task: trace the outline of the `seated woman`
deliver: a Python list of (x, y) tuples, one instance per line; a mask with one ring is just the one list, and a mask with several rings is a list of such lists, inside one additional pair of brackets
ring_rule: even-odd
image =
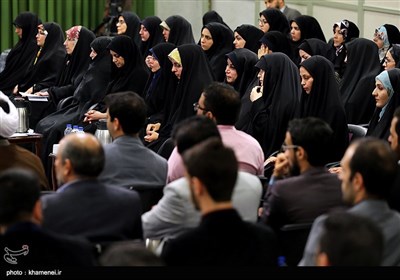
[(16, 45), (12, 48), (7, 56), (5, 68), (3, 70), (0, 74), (0, 90), (9, 95), (15, 87), (23, 78), (27, 69), (29, 68), (36, 54), (37, 48), (36, 40), (37, 28), (41, 22), (36, 15), (30, 12), (23, 12), (16, 17), (13, 23), (15, 27), (15, 32), (18, 36), (19, 39)]
[(400, 33), (397, 27), (393, 25), (389, 24), (384, 24), (375, 30), (373, 40), (376, 44), (378, 46), (378, 50), (380, 62), (382, 66), (382, 70), (384, 67), (384, 61), (387, 53), (391, 47), (395, 44), (399, 44), (400, 42)]
[(259, 13), (260, 18), (259, 19), (259, 28), (265, 33), (271, 31), (278, 31), (282, 32), (285, 36), (289, 36), (290, 28), (289, 23), (286, 17), (279, 9), (273, 8), (269, 8), (264, 10)]
[[(116, 67), (116, 71), (113, 71), (111, 80), (107, 87), (105, 92), (106, 94), (127, 91), (133, 91), (142, 96), (149, 74), (147, 68), (137, 45), (133, 43), (130, 37), (123, 35), (119, 35), (112, 38), (112, 40), (107, 47), (112, 57), (112, 60)], [(88, 110), (85, 114), (85, 118), (80, 121), (89, 122), (89, 124), (83, 124), (85, 132), (86, 131), (94, 133), (96, 127), (90, 123), (100, 119), (106, 119), (106, 110), (104, 102), (102, 100), (94, 109)]]
[(111, 56), (107, 48), (112, 38), (103, 36), (95, 39), (91, 44), (91, 50), (90, 57), (92, 60), (87, 71), (84, 75), (81, 82), (74, 92), (71, 104), (64, 108), (45, 117), (38, 123), (36, 128), (37, 132), (43, 134), (42, 152), (41, 159), (48, 172), (50, 169), (48, 161), (48, 156), (52, 149), (53, 145), (59, 142), (63, 135), (67, 124), (77, 124), (83, 119), (85, 114), (89, 107), (101, 101), (105, 95), (107, 86), (111, 78)]
[(375, 87), (375, 78), (380, 72), (380, 64), (378, 54), (378, 48), (374, 42), (368, 39), (362, 38), (357, 38), (346, 44), (347, 52), (347, 66), (342, 80), (340, 85), (341, 99), (345, 109), (347, 120), (349, 124), (366, 124), (371, 120), (375, 107), (374, 97), (370, 94)]
[(258, 60), (257, 55), (253, 52), (247, 49), (243, 48), (244, 49), (236, 49), (226, 55), (225, 83), (229, 84), (233, 86), (237, 92), (239, 92), (241, 97), (243, 96), (251, 82), (256, 78), (257, 70), (255, 66)]
[(334, 61), (334, 55), (335, 57), (334, 51), (329, 44), (318, 39), (314, 38), (309, 38), (311, 39), (306, 39), (299, 45), (298, 50), (298, 54), (300, 58), (300, 63), (314, 55), (320, 55), (326, 58), (333, 63)]
[(222, 82), (225, 77), (225, 72), (226, 62), (225, 55), (233, 49), (233, 33), (229, 28), (224, 25), (220, 23), (213, 22), (209, 23), (202, 28), (201, 33), (200, 45), (207, 57), (210, 63), (216, 81)]
[(163, 31), (162, 33), (165, 41), (173, 44), (177, 46), (184, 44), (195, 43), (192, 30), (192, 24), (183, 17), (179, 15), (172, 15), (165, 20), (160, 23), (161, 28), (162, 27)]
[(54, 112), (59, 102), (63, 99), (72, 96), (75, 90), (81, 82), (83, 76), (86, 72), (90, 61), (90, 44), (95, 38), (94, 33), (85, 27), (81, 26), (75, 26), (66, 31), (66, 38), (64, 45), (67, 53), (64, 59), (64, 63), (55, 85), (48, 88), (46, 92), (45, 90), (35, 92), (34, 94), (42, 96), (49, 96), (50, 102), (32, 102), (32, 113), (29, 120), (31, 127), (36, 127), (36, 125), (41, 119)]
[(140, 24), (140, 18), (134, 12), (128, 11), (123, 11), (118, 17), (118, 19), (116, 23), (117, 33), (119, 35), (125, 35), (130, 37), (134, 43), (138, 46), (140, 46), (141, 42), (141, 38), (139, 34), (141, 25)]
[(159, 17), (155, 16), (150, 16), (142, 20), (140, 28), (139, 34), (141, 38), (141, 42), (140, 47), (141, 53), (144, 58), (147, 57), (149, 50), (153, 47), (159, 43), (163, 42), (162, 30), (160, 27), (161, 20)]
[(214, 79), (210, 65), (203, 50), (198, 45), (192, 44), (184, 44), (174, 49), (168, 56), (172, 63), (172, 71), (179, 80), (177, 87), (171, 100), (169, 108), (165, 115), (164, 122), (158, 130), (153, 127), (148, 127), (144, 141), (149, 142), (148, 147), (157, 152), (161, 145), (171, 136), (171, 132), (174, 126), (182, 120), (194, 115), (195, 113), (193, 106), (199, 99), (203, 89), (211, 83)]
[(333, 28), (333, 39), (331, 45), (332, 49), (334, 50), (335, 56), (333, 61), (334, 65), (336, 80), (340, 82), (344, 74), (346, 68), (346, 64), (345, 60), (347, 55), (347, 48), (346, 43), (350, 42), (353, 39), (359, 37), (359, 30), (357, 26), (352, 22), (346, 19), (339, 22), (334, 23)]
[(376, 86), (372, 94), (374, 96), (376, 104), (376, 108), (368, 127), (367, 136), (373, 136), (387, 141), (390, 133), (390, 127), (394, 112), (394, 111), (400, 104), (400, 69), (394, 68), (395, 69), (385, 70), (375, 77), (375, 82)]
[(292, 59), (293, 55), (291, 50), (290, 47), (290, 42), (288, 38), (282, 33), (279, 31), (269, 31), (263, 35), (259, 41), (260, 45), (260, 47), (258, 51), (258, 57), (260, 58), (264, 55), (276, 52), (281, 52), (285, 54), (290, 58)]
[(400, 68), (400, 45), (393, 45), (388, 51), (386, 54), (386, 56), (384, 62), (383, 61), (384, 70), (388, 70), (394, 68)]
[(50, 23), (40, 24), (38, 27), (38, 31), (36, 36), (38, 48), (35, 57), (32, 61), (24, 77), (14, 91), (15, 95), (18, 91), (25, 92), (30, 94), (55, 85), (59, 74), (62, 69), (66, 51), (63, 45), (64, 39), (63, 32), (60, 26), (57, 23), (51, 22)]
[(282, 53), (272, 53), (261, 57), (256, 66), (259, 70), (258, 79), (259, 77), (259, 85), (255, 86), (247, 97), (251, 102), (248, 107), (242, 109), (240, 115), (241, 122), (240, 129), (255, 137), (259, 142), (264, 152), (266, 158), (281, 147), (285, 137), (288, 122), (295, 117), (299, 106), (299, 101), (301, 93), (301, 89), (298, 69), (288, 56)]
[(256, 54), (257, 54), (259, 47), (260, 43), (259, 41), (264, 34), (264, 32), (258, 28), (252, 25), (248, 24), (243, 24), (239, 26), (234, 30), (234, 39), (233, 43), (235, 48), (237, 49), (241, 48), (245, 48), (250, 50)]
[(299, 65), (300, 61), (298, 50), (297, 50), (299, 46), (305, 39), (314, 38), (320, 39), (321, 41), (326, 42), (326, 40), (320, 25), (318, 21), (314, 17), (306, 15), (301, 15), (290, 21), (290, 39), (293, 56), (293, 62), (297, 65)]
[(339, 88), (336, 82), (332, 63), (322, 56), (317, 55), (311, 57), (300, 64), (300, 76), (303, 89), (300, 102), (299, 118), (312, 117), (316, 117), (321, 119), (328, 123), (334, 132), (332, 136), (332, 146), (328, 148), (330, 152), (327, 161), (330, 162), (340, 161), (349, 143), (347, 121), (344, 108), (341, 102)]
[(165, 111), (168, 110), (168, 106), (173, 97), (178, 81), (175, 75), (171, 72), (172, 64), (167, 55), (176, 47), (170, 43), (160, 43), (150, 49), (148, 58), (151, 72), (150, 77), (146, 85), (144, 99), (147, 105), (147, 125), (156, 125), (158, 128), (164, 121)]

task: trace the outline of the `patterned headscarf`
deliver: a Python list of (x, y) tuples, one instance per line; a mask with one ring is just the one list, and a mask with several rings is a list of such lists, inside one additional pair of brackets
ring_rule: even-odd
[(77, 41), (79, 38), (80, 31), (82, 27), (83, 26), (74, 26), (72, 27), (66, 31), (67, 38), (73, 39), (73, 40)]

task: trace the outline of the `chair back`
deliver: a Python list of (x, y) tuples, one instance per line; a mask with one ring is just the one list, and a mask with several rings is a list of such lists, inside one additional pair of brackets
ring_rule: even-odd
[(147, 211), (151, 210), (152, 206), (156, 205), (163, 195), (163, 190), (164, 186), (131, 186), (127, 189), (137, 191), (140, 197), (142, 206), (142, 213), (149, 212)]
[(311, 231), (312, 223), (302, 223), (300, 224), (288, 224), (281, 227), (278, 233), (278, 237), (279, 245), (281, 252), (281, 256), (284, 256), (285, 260), (287, 266), (297, 266), (303, 256), (303, 252), (310, 232)]

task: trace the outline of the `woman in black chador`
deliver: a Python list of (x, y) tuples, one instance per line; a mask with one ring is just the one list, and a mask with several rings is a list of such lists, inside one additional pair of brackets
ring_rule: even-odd
[(296, 66), (287, 55), (280, 53), (272, 53), (261, 57), (256, 66), (260, 71), (258, 75), (260, 84), (252, 89), (249, 96), (251, 102), (246, 108), (242, 108), (241, 115), (243, 119), (244, 123), (241, 129), (256, 138), (263, 149), (266, 158), (281, 147), (284, 140), (287, 128), (288, 122), (295, 117), (298, 109), (301, 91), (299, 76), (299, 71)]
[(28, 69), (36, 54), (37, 46), (36, 40), (37, 28), (41, 22), (36, 15), (30, 12), (23, 12), (17, 16), (13, 23), (20, 41), (13, 47), (7, 56), (5, 68), (0, 74), (0, 90), (9, 95), (15, 87), (22, 79), (25, 75), (26, 69)]
[(303, 88), (300, 104), (299, 118), (312, 117), (316, 117), (321, 119), (328, 123), (334, 132), (332, 136), (332, 146), (326, 148), (330, 153), (327, 162), (340, 161), (348, 145), (349, 140), (348, 136), (347, 121), (344, 109), (340, 99), (340, 92), (335, 77), (333, 64), (322, 56), (316, 55), (304, 61), (300, 64), (300, 72), (301, 84)]
[(87, 71), (84, 75), (81, 82), (73, 94), (71, 104), (64, 108), (42, 119), (38, 124), (36, 128), (37, 132), (43, 134), (42, 160), (47, 170), (49, 171), (48, 156), (52, 149), (53, 144), (57, 144), (62, 137), (67, 124), (77, 124), (82, 121), (87, 110), (94, 104), (101, 101), (105, 95), (107, 86), (111, 78), (111, 57), (108, 49), (106, 48), (112, 39), (108, 37), (98, 37), (91, 44), (92, 51), (90, 55), (92, 60)]

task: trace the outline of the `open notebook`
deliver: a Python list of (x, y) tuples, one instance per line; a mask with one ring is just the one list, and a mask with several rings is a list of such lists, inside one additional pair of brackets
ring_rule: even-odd
[(27, 98), (30, 101), (37, 101), (46, 102), (48, 101), (48, 97), (46, 96), (40, 96), (32, 94), (30, 94), (23, 92), (19, 92), (20, 95)]

